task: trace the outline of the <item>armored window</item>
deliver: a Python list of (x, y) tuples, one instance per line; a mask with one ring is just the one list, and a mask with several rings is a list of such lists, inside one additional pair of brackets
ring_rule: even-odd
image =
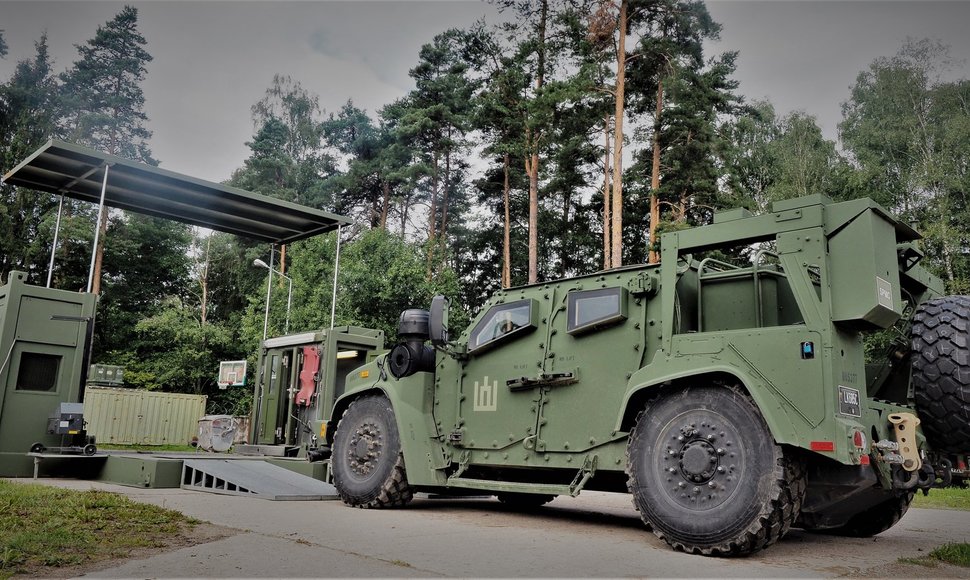
[(28, 352), (24, 352), (21, 356), (16, 386), (16, 390), (43, 392), (51, 392), (56, 390), (58, 372), (61, 356)]
[(586, 291), (576, 291), (569, 294), (567, 300), (567, 311), (568, 317), (567, 332), (574, 335), (590, 331), (625, 320), (627, 316), (627, 291), (623, 288), (616, 287)]
[(523, 334), (535, 328), (533, 301), (529, 299), (493, 306), (473, 329), (470, 335), (469, 346), (469, 351), (475, 351), (496, 344), (500, 339)]

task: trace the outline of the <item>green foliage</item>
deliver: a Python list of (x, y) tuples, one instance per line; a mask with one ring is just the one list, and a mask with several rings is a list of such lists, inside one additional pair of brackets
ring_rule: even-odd
[(970, 544), (966, 543), (947, 543), (935, 549), (925, 556), (914, 558), (900, 558), (899, 562), (906, 564), (912, 564), (929, 568), (938, 568), (941, 563), (964, 567), (970, 567)]
[(824, 138), (815, 118), (803, 112), (793, 112), (779, 119), (769, 101), (760, 101), (746, 108), (744, 113), (723, 128), (734, 146), (725, 155), (730, 187), (741, 202), (747, 198), (749, 209), (769, 212), (771, 203), (790, 198), (821, 193), (837, 198), (846, 196), (844, 174), (847, 168), (846, 163), (836, 152), (835, 143)]
[(147, 72), (146, 66), (153, 58), (144, 48), (146, 41), (137, 28), (138, 10), (131, 6), (125, 6), (113, 19), (98, 28), (95, 37), (83, 45), (76, 45), (80, 57), (71, 69), (61, 75), (63, 111), (65, 116), (64, 135), (68, 140), (83, 143), (101, 151), (157, 165), (146, 143), (152, 133), (144, 126), (148, 119), (144, 111), (144, 95), (140, 85)]
[(967, 203), (970, 180), (967, 161), (970, 157), (970, 104), (970, 83), (966, 80), (947, 82), (940, 79), (950, 65), (949, 48), (937, 42), (908, 40), (896, 55), (877, 59), (858, 76), (848, 101), (843, 104), (844, 119), (838, 128), (856, 168), (853, 194), (870, 196), (907, 219), (916, 221), (926, 236), (924, 246), (930, 267), (943, 277), (950, 292), (960, 292), (970, 288), (970, 258), (965, 250), (970, 242), (966, 226), (969, 217)]
[(966, 488), (952, 487), (947, 488), (932, 489), (928, 495), (916, 494), (913, 503), (913, 507), (933, 509), (947, 509), (970, 510), (970, 489)]
[(927, 557), (946, 563), (963, 567), (970, 567), (970, 544), (966, 543), (948, 543), (933, 550)]
[(99, 306), (98, 322), (96, 326), (96, 348), (99, 352), (112, 351), (128, 347), (134, 338), (138, 321), (157, 312), (167, 297), (183, 297), (187, 293), (189, 268), (187, 255), (190, 239), (187, 225), (134, 213), (113, 221), (109, 228), (104, 251), (104, 267), (105, 279)]
[(126, 367), (126, 383), (142, 388), (216, 396), (219, 361), (246, 358), (234, 343), (230, 330), (222, 324), (202, 323), (197, 316), (197, 312), (177, 299), (173, 298), (168, 300), (157, 314), (140, 319), (134, 327), (136, 335), (131, 346), (126, 351), (108, 354), (106, 358), (113, 364), (120, 364)]
[(396, 340), (398, 318), (402, 311), (409, 308), (428, 308), (434, 295), (442, 294), (456, 302), (455, 325), (463, 326), (461, 310), (457, 300), (459, 290), (458, 279), (449, 268), (442, 266), (433, 268), (431, 279), (427, 274), (427, 257), (423, 248), (409, 244), (383, 230), (377, 229), (366, 232), (342, 254), (339, 278), (340, 291), (338, 295), (338, 324), (350, 324), (383, 330), (389, 341)]
[(57, 575), (53, 568), (96, 562), (126, 555), (134, 548), (157, 548), (169, 545), (197, 523), (178, 512), (132, 501), (120, 495), (101, 491), (74, 491), (39, 485), (0, 481), (0, 550), (0, 577), (22, 575), (35, 577)]
[(235, 172), (230, 181), (232, 185), (261, 194), (317, 208), (329, 208), (333, 203), (325, 181), (336, 172), (334, 157), (322, 149), (323, 130), (320, 120), (322, 113), (317, 96), (309, 92), (297, 81), (287, 76), (275, 75), (264, 97), (252, 107), (253, 119), (257, 132), (252, 141), (247, 143), (252, 153), (243, 168)]
[[(56, 83), (48, 50), (46, 34), (35, 45), (34, 59), (19, 61), (10, 81), (0, 87), (0, 165), (6, 170), (13, 167), (49, 138), (57, 123), (56, 111), (59, 107)], [(6, 273), (14, 269), (28, 272), (33, 283), (46, 281), (46, 271), (57, 201), (54, 196), (26, 191), (2, 184), (0, 190), (3, 202), (0, 206), (0, 272)], [(65, 230), (69, 231), (74, 224), (64, 223)], [(78, 272), (68, 267), (67, 272)]]

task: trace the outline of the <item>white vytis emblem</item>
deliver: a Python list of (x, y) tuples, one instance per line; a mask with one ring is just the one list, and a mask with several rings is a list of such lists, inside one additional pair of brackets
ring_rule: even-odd
[(474, 385), (474, 396), (473, 411), (497, 411), (497, 398), (498, 382), (497, 380), (490, 383), (486, 375), (480, 384), (477, 380)]

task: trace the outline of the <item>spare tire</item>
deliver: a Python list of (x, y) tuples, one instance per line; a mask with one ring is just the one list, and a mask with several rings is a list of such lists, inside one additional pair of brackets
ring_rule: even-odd
[(935, 450), (960, 453), (970, 451), (970, 296), (949, 296), (928, 301), (919, 306), (913, 318), (912, 332), (912, 378), (916, 405), (926, 437)]

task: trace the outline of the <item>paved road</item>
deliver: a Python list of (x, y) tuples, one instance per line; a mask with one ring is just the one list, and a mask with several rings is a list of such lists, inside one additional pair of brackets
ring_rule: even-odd
[(517, 513), (490, 498), (460, 500), (417, 498), (404, 510), (369, 511), (350, 508), (338, 502), (277, 502), (180, 490), (148, 490), (107, 484), (64, 480), (39, 480), (43, 483), (76, 489), (98, 488), (123, 493), (134, 499), (178, 510), (202, 520), (242, 530), (233, 536), (123, 564), (86, 575), (93, 578), (208, 577), (406, 577), (410, 576), (515, 577), (665, 576), (670, 577), (808, 577), (854, 575), (904, 557), (917, 557), (947, 541), (970, 541), (970, 513), (941, 510), (911, 510), (897, 526), (874, 539), (845, 539), (793, 531), (769, 550), (744, 559), (714, 559), (676, 553), (643, 528), (628, 496), (585, 491), (579, 498), (559, 498), (533, 515)]

